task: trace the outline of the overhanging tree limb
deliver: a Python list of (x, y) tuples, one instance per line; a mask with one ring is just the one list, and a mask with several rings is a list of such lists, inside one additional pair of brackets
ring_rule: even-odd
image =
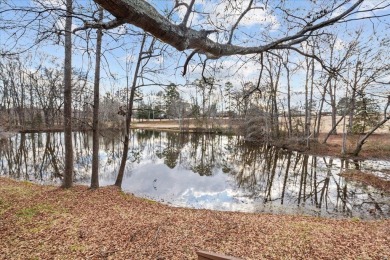
[(218, 43), (212, 40), (207, 37), (208, 33), (203, 30), (196, 30), (180, 25), (174, 24), (163, 15), (158, 12), (154, 7), (144, 0), (94, 0), (118, 19), (134, 25), (153, 35), (157, 38), (181, 51), (189, 49), (198, 49), (200, 53), (206, 54), (208, 58), (218, 58), (224, 56), (237, 55), (235, 54), (243, 55), (263, 52), (275, 48), (287, 48), (302, 42), (306, 40), (307, 35), (312, 32), (333, 24), (346, 17), (360, 5), (365, 0), (358, 0), (348, 8), (340, 14), (321, 22), (314, 24), (309, 24), (296, 33), (292, 35), (281, 38), (264, 45), (248, 47)]
[(105, 29), (107, 30), (112, 29), (124, 24), (126, 22), (120, 19), (114, 19), (114, 20), (107, 22), (104, 23), (100, 22), (95, 22), (97, 23), (91, 22), (86, 22), (85, 21), (84, 26), (74, 29), (73, 32), (74, 33), (78, 31), (94, 28), (95, 29)]

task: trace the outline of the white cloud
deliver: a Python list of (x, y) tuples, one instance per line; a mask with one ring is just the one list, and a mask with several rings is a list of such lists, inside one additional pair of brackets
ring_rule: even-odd
[[(233, 56), (217, 60), (208, 61), (205, 76), (208, 77), (214, 75), (213, 68), (215, 68), (215, 76), (218, 81), (217, 84), (224, 86), (227, 81), (231, 82), (235, 87), (239, 89), (243, 83), (251, 81), (255, 84), (257, 83), (260, 67), (261, 66), (253, 61), (241, 60), (239, 57)], [(192, 82), (196, 79), (202, 79), (202, 72), (203, 68), (202, 65), (194, 62), (189, 64), (188, 71), (188, 82)], [(187, 87), (183, 92), (190, 92)]]
[[(370, 17), (376, 15), (380, 13), (387, 12), (390, 10), (390, 6), (389, 6), (387, 1), (379, 0), (370, 0), (368, 1), (364, 1), (357, 11), (360, 11), (356, 14), (356, 18), (363, 18)], [(331, 18), (341, 14), (342, 12), (346, 11), (347, 7), (343, 6), (335, 11), (332, 15)]]
[(65, 1), (63, 0), (40, 0), (38, 1), (32, 1), (33, 4), (40, 7), (44, 6), (53, 8), (57, 8), (65, 10), (66, 8)]
[[(232, 6), (229, 1), (222, 1), (222, 3), (216, 6), (212, 5), (205, 5), (205, 12), (210, 13), (209, 18), (214, 24), (223, 26), (229, 29), (234, 25), (240, 16), (245, 10), (249, 4), (249, 0), (240, 0), (236, 5)], [(251, 10), (247, 13), (245, 15), (240, 22), (238, 26), (245, 26), (249, 27), (254, 25), (258, 25), (273, 24), (277, 25), (277, 18), (264, 9), (264, 5), (253, 5), (257, 8)]]
[(337, 50), (341, 50), (345, 49), (346, 44), (345, 43), (342, 39), (338, 38), (337, 37), (335, 44), (334, 43), (334, 48)]
[[(373, 10), (367, 14), (372, 15), (372, 13), (373, 12), (383, 12), (388, 11), (390, 10), (390, 6), (389, 6), (387, 1), (379, 0), (372, 0), (368, 1), (363, 2), (363, 3), (360, 9), (361, 10)], [(379, 10), (374, 10), (371, 9), (377, 9)]]
[[(202, 19), (201, 18), (199, 14), (192, 12), (190, 16), (188, 21), (193, 24), (198, 25), (200, 24)], [(185, 15), (187, 11), (187, 8), (184, 6), (179, 6), (177, 9), (177, 13), (180, 19), (180, 23), (183, 20)], [(190, 2), (188, 1), (182, 1), (185, 2)]]
[(333, 18), (341, 14), (345, 11), (346, 11), (346, 8), (344, 6), (339, 8), (333, 12), (330, 18)]
[[(207, 1), (203, 0), (201, 1), (197, 1), (195, 7), (198, 12), (192, 12), (189, 21), (192, 27), (200, 27), (204, 29), (215, 29), (215, 27), (230, 30), (247, 7), (249, 4), (249, 0), (244, 0), (236, 1), (234, 5), (229, 1), (221, 1), (221, 3), (217, 3), (213, 1)], [(250, 27), (256, 25), (267, 25), (271, 26), (271, 30), (276, 30), (279, 26), (276, 16), (272, 15), (266, 10), (264, 9), (264, 5), (260, 4), (255, 4), (256, 9), (249, 10), (242, 19), (239, 24), (240, 27)], [(176, 9), (180, 20), (183, 19), (187, 9), (183, 5)], [(182, 2), (188, 3), (189, 0)]]

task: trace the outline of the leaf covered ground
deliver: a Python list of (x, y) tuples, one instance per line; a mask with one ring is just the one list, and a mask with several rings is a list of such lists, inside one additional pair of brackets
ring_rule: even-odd
[(92, 190), (79, 186), (66, 190), (51, 186), (42, 186), (25, 182), (20, 182), (0, 177), (0, 259), (190, 259), (196, 259), (196, 253), (198, 249), (227, 254), (246, 259), (390, 259), (390, 220), (371, 221), (326, 219), (322, 218), (299, 216), (222, 212), (171, 207), (124, 193), (113, 187), (108, 187)]

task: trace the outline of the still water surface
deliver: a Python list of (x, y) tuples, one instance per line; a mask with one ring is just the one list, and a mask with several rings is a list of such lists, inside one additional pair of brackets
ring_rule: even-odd
[[(347, 169), (357, 169), (370, 172), (389, 179), (390, 161), (356, 161), (320, 156), (312, 156), (264, 145), (251, 145), (245, 142), (242, 137), (204, 134), (186, 134), (148, 130), (133, 130), (128, 160), (123, 185), (124, 190), (139, 196), (178, 206), (219, 210), (297, 214), (304, 214), (328, 217), (357, 217), (365, 219), (382, 218), (390, 218), (390, 197), (378, 190), (340, 177), (339, 174)], [(47, 184), (60, 183), (63, 169), (64, 145), (63, 133), (33, 133), (17, 135), (0, 143), (0, 175)], [(100, 186), (113, 185), (120, 164), (123, 134), (115, 132), (104, 132), (100, 139)], [(90, 179), (92, 152), (92, 133), (74, 132), (75, 182), (88, 185)]]

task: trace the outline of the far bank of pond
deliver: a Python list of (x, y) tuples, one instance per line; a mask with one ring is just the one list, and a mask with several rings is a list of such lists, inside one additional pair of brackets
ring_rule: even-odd
[[(311, 146), (307, 147), (305, 139), (293, 137), (291, 138), (284, 138), (268, 141), (273, 145), (294, 151), (298, 151), (313, 155), (324, 156), (343, 157), (360, 160), (367, 159), (371, 159), (390, 160), (390, 125), (388, 124), (379, 129), (366, 140), (362, 150), (358, 156), (354, 156), (350, 153), (356, 148), (356, 144), (363, 135), (347, 135), (346, 140), (346, 153), (342, 155), (343, 137), (342, 130), (338, 129), (338, 134), (329, 136), (326, 143), (322, 143), (331, 128), (330, 118), (328, 117), (321, 126), (321, 132), (318, 138), (311, 140)], [(218, 119), (206, 120), (205, 122), (193, 119), (178, 120), (170, 119), (140, 120), (134, 119), (130, 128), (135, 129), (176, 132), (217, 134), (238, 135), (242, 134), (242, 130), (243, 121), (239, 119), (217, 118)], [(9, 137), (17, 133), (58, 132), (63, 132), (63, 126), (55, 126), (50, 128), (26, 129), (16, 129), (9, 131), (3, 131), (0, 127), (0, 139)], [(120, 126), (110, 127), (105, 126), (100, 131), (120, 131), (124, 129)], [(82, 128), (76, 126), (73, 131), (80, 132), (90, 131), (90, 127)]]
[[(242, 137), (207, 134), (165, 132), (138, 129), (132, 130), (131, 143), (123, 188), (126, 192), (175, 206), (233, 211), (299, 214), (328, 217), (355, 217), (365, 219), (390, 218), (390, 195), (380, 190), (357, 181), (346, 179), (339, 175), (347, 170), (355, 170), (372, 174), (384, 180), (389, 181), (390, 162), (383, 160), (355, 160), (322, 156), (315, 156), (266, 145), (251, 145), (244, 141)], [(62, 132), (46, 133), (20, 133), (3, 141), (0, 150), (0, 175), (47, 184), (60, 183), (63, 169), (64, 140)], [(100, 184), (104, 186), (114, 184), (121, 157), (123, 136), (119, 132), (109, 131), (102, 134), (100, 141)], [(74, 132), (75, 178), (77, 183), (88, 184), (90, 180), (92, 153), (92, 134), (88, 132)]]

